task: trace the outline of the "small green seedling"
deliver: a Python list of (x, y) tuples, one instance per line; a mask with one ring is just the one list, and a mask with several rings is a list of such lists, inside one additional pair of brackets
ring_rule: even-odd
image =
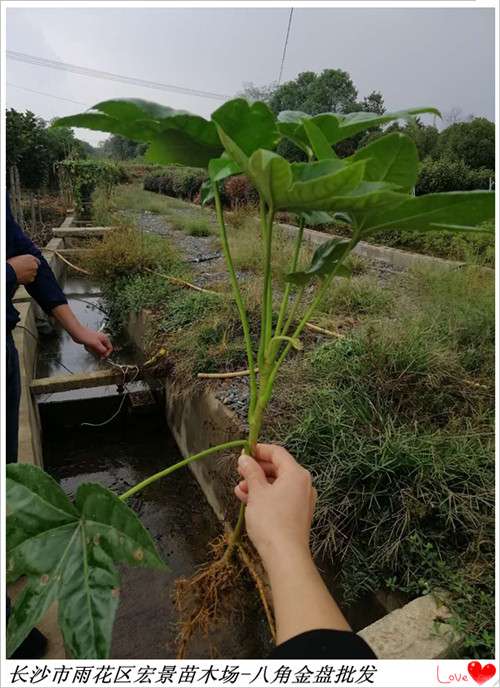
[[(384, 135), (346, 159), (336, 156), (335, 144), (362, 131), (422, 113), (440, 114), (435, 109), (424, 107), (382, 115), (367, 113), (307, 115), (301, 112), (282, 112), (276, 117), (265, 103), (234, 99), (219, 107), (209, 120), (157, 104), (135, 99), (101, 101), (89, 112), (57, 120), (56, 126), (84, 127), (117, 134), (149, 144), (148, 156), (151, 161), (208, 168), (209, 180), (203, 188), (203, 198), (214, 200), (230, 281), (242, 325), (250, 374), (249, 431), (247, 438), (226, 443), (192, 456), (136, 485), (119, 498), (98, 484), (81, 486), (73, 505), (42, 470), (23, 465), (7, 466), (7, 555), (9, 580), (28, 575), (28, 585), (13, 610), (8, 629), (8, 652), (12, 653), (38, 621), (53, 600), (59, 600), (59, 619), (66, 645), (75, 658), (102, 658), (108, 656), (119, 581), (114, 564), (161, 566), (159, 557), (149, 536), (123, 500), (180, 467), (214, 453), (236, 447), (253, 453), (278, 373), (291, 348), (300, 349), (302, 330), (336, 278), (350, 275), (345, 260), (360, 241), (379, 230), (475, 232), (483, 221), (494, 217), (494, 193), (485, 191), (444, 193), (413, 197), (419, 163), (415, 143), (401, 132)], [(263, 283), (259, 345), (254, 351), (246, 309), (231, 256), (219, 190), (220, 183), (230, 175), (245, 173), (259, 192)], [(273, 319), (271, 260), (275, 214), (282, 211), (297, 214), (299, 223), (293, 255), (276, 323)], [(330, 239), (317, 248), (308, 267), (299, 270), (304, 226), (327, 223), (337, 219), (350, 224), (352, 231), (351, 239)], [(214, 590), (240, 539), (244, 521), (243, 505), (223, 558), (196, 579), (207, 591)], [(274, 151), (282, 138), (290, 139), (305, 152), (308, 162), (290, 163)], [(202, 601), (209, 608), (214, 599)]]

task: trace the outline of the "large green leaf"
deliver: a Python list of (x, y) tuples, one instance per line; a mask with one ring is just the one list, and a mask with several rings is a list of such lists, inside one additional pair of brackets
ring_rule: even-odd
[(148, 154), (149, 160), (165, 164), (174, 163), (206, 167), (211, 157), (218, 157), (223, 151), (214, 123), (203, 118), (185, 111), (177, 110), (152, 102), (139, 99), (114, 99), (100, 102), (88, 112), (56, 120), (53, 126), (83, 127), (118, 134), (134, 140), (143, 141), (151, 144)]
[(401, 230), (434, 231), (441, 229), (454, 232), (475, 231), (486, 231), (480, 225), (486, 220), (492, 219), (495, 214), (495, 192), (481, 191), (455, 192), (431, 194), (415, 197), (410, 197), (393, 207), (375, 207), (363, 213), (358, 215), (357, 223), (364, 235), (380, 230), (396, 229)]
[(302, 271), (298, 271), (290, 273), (286, 276), (286, 281), (302, 286), (308, 283), (314, 279), (329, 276), (335, 269), (338, 276), (346, 277), (350, 275), (349, 270), (344, 266), (340, 264), (348, 249), (350, 241), (345, 239), (333, 238), (326, 241), (317, 248), (312, 257), (309, 267)]
[(307, 146), (309, 142), (303, 123), (305, 119), (312, 121), (321, 131), (331, 146), (362, 131), (401, 119), (410, 119), (419, 114), (428, 113), (440, 116), (439, 112), (436, 108), (428, 107), (417, 107), (382, 115), (368, 112), (357, 112), (345, 114), (337, 113), (323, 113), (313, 116), (297, 111), (284, 111), (278, 115), (279, 128), (281, 133), (302, 147)]
[(232, 175), (240, 174), (242, 170), (239, 165), (225, 155), (219, 158), (211, 160), (208, 166), (208, 171), (210, 178), (213, 182), (220, 182)]
[(305, 225), (309, 227), (318, 226), (326, 224), (331, 224), (334, 222), (334, 218), (331, 214), (324, 211), (303, 211), (296, 216), (297, 222), (303, 221)]
[(305, 210), (327, 210), (335, 208), (335, 196), (349, 194), (362, 182), (365, 164), (365, 160), (348, 165), (337, 159), (324, 160), (311, 164), (295, 163), (291, 164), (280, 156), (270, 151), (258, 150), (249, 159), (247, 171), (254, 184), (267, 201), (275, 210), (286, 209), (292, 212), (299, 212)]
[(317, 125), (310, 119), (305, 119), (303, 123), (305, 131), (308, 137), (312, 149), (317, 160), (336, 158), (337, 156), (325, 135)]
[[(255, 150), (262, 149), (273, 150), (279, 139), (279, 133), (276, 126), (275, 116), (265, 103), (257, 102), (251, 104), (243, 98), (237, 98), (225, 103), (212, 114), (212, 120), (216, 123), (218, 130), (223, 132), (225, 140), (230, 139), (248, 159)], [(223, 143), (230, 155), (238, 162), (226, 145), (223, 139)]]
[(363, 181), (353, 190), (347, 194), (335, 198), (331, 210), (334, 214), (335, 218), (344, 221), (348, 221), (355, 227), (359, 228), (363, 223), (364, 219), (368, 213), (375, 211), (385, 212), (398, 206), (405, 202), (409, 197), (407, 193), (403, 193), (393, 190), (391, 185), (384, 182), (365, 182)]
[(148, 142), (159, 133), (159, 124), (151, 120), (122, 121), (103, 113), (92, 110), (87, 111), (87, 112), (57, 119), (53, 122), (52, 126), (57, 127), (77, 127), (117, 134), (136, 141)]
[(153, 120), (159, 122), (165, 119), (184, 114), (189, 115), (188, 111), (177, 110), (154, 102), (141, 99), (128, 98), (122, 99), (113, 99), (97, 103), (93, 109), (124, 122), (128, 121), (145, 120)]
[(185, 131), (173, 128), (168, 128), (150, 139), (150, 145), (145, 156), (148, 161), (161, 164), (176, 164), (197, 167), (207, 167), (210, 160), (220, 154), (222, 150), (220, 144), (214, 145), (203, 144), (191, 136)]
[(409, 190), (415, 186), (418, 174), (418, 153), (415, 143), (407, 136), (398, 132), (394, 132), (378, 139), (357, 151), (349, 160), (353, 162), (366, 159), (365, 176), (365, 181), (382, 181), (395, 184), (402, 189)]
[(114, 563), (164, 568), (153, 541), (134, 512), (115, 495), (101, 485), (87, 484), (80, 486), (73, 505), (54, 480), (38, 468), (24, 464), (7, 465), (7, 575), (10, 582), (27, 575), (27, 583), (12, 610), (7, 629), (7, 655), (11, 655), (41, 618), (53, 601), (59, 601), (59, 622), (66, 646), (74, 658), (87, 659), (106, 658), (109, 653), (111, 633), (119, 596), (119, 576)]
[[(330, 143), (336, 143), (352, 136), (362, 131), (398, 120), (410, 120), (419, 114), (432, 114), (440, 117), (441, 115), (438, 109), (431, 107), (417, 107), (380, 115), (376, 113), (364, 112), (357, 112), (340, 115), (340, 122), (337, 130), (335, 139)], [(321, 126), (327, 136), (329, 130), (327, 125)]]
[(311, 117), (302, 111), (283, 111), (278, 114), (277, 121), (277, 127), (280, 133), (285, 137), (289, 139), (296, 145), (304, 151), (310, 159), (313, 154), (308, 137), (303, 126), (303, 120)]

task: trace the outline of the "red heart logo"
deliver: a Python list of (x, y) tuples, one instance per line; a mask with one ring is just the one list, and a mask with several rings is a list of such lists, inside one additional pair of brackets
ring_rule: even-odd
[(468, 671), (471, 677), (480, 685), (481, 685), (490, 679), (495, 675), (496, 671), (496, 667), (491, 663), (481, 666), (480, 662), (473, 661), (468, 664)]

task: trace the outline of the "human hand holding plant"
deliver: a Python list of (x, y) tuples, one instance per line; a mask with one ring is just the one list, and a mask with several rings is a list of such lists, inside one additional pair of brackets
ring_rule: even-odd
[(276, 642), (281, 643), (306, 631), (318, 629), (351, 630), (349, 625), (326, 587), (313, 561), (309, 545), (310, 530), (316, 499), (316, 494), (309, 471), (300, 466), (284, 448), (268, 444), (257, 444), (253, 458), (242, 453), (238, 462), (238, 470), (243, 479), (235, 488), (236, 495), (246, 505), (245, 520), (247, 531), (262, 560), (270, 580), (276, 624)]
[(272, 568), (274, 562), (284, 556), (301, 557), (310, 556), (309, 539), (312, 518), (316, 501), (316, 491), (312, 484), (311, 474), (297, 463), (293, 457), (282, 447), (269, 444), (257, 444), (253, 458), (242, 452), (238, 461), (238, 472), (243, 478), (235, 488), (235, 494), (246, 506), (245, 521), (248, 534), (267, 569)]

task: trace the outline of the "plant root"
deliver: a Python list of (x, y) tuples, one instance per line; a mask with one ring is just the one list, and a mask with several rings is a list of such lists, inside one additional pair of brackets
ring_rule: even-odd
[(191, 579), (181, 578), (176, 581), (175, 602), (179, 617), (179, 631), (177, 639), (177, 659), (184, 658), (189, 642), (196, 633), (200, 632), (207, 637), (211, 628), (222, 621), (227, 622), (235, 611), (231, 604), (233, 597), (229, 595), (243, 571), (238, 558), (227, 559), (224, 555), (228, 542), (227, 538), (224, 534), (211, 543), (211, 561), (201, 566)]
[(238, 553), (249, 572), (256, 586), (266, 617), (271, 635), (275, 644), (276, 642), (276, 631), (274, 617), (268, 600), (268, 596), (266, 592), (266, 585), (259, 574), (257, 568), (253, 563), (250, 555), (246, 550), (243, 544), (241, 543), (237, 544)]
[(234, 605), (236, 584), (245, 569), (248, 571), (255, 585), (265, 613), (270, 633), (275, 642), (276, 638), (275, 623), (269, 600), (266, 583), (262, 579), (249, 551), (241, 542), (237, 544), (232, 559), (226, 556), (230, 535), (225, 534), (219, 537), (210, 544), (212, 560), (200, 567), (191, 579), (181, 578), (176, 581), (175, 602), (179, 617), (179, 632), (177, 638), (177, 659), (184, 659), (190, 641), (197, 632), (207, 637), (215, 626), (223, 620), (226, 624), (232, 618), (237, 610)]

